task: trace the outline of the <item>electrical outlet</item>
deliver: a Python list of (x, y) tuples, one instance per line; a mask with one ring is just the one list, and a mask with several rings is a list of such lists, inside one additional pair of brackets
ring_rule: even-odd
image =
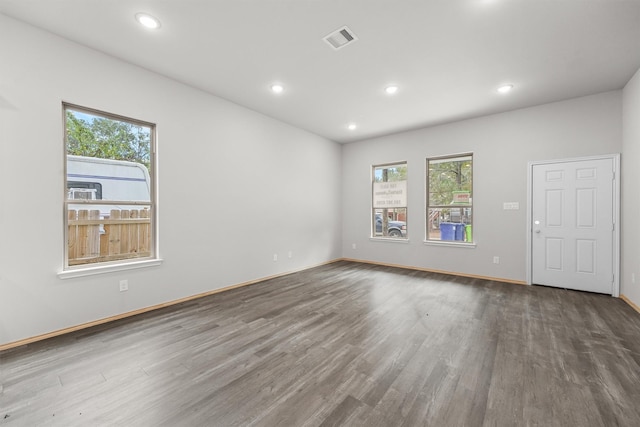
[(120, 292), (128, 291), (128, 280), (124, 279), (126, 280), (120, 280), (119, 284), (119, 288)]
[(356, 247), (356, 243), (352, 243), (352, 249), (355, 250), (357, 246)]
[(288, 258), (292, 258), (293, 257), (293, 253), (294, 252), (290, 251), (288, 253)]
[(273, 259), (274, 263), (276, 261), (278, 261), (278, 255), (276, 254), (273, 255)]
[(493, 259), (493, 263), (495, 264), (499, 264), (500, 261), (499, 256), (494, 256)]
[(632, 273), (631, 276), (631, 280), (634, 285), (636, 282), (635, 273)]

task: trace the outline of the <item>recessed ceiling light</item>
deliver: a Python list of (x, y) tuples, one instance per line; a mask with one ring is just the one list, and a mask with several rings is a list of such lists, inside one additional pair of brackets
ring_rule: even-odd
[(347, 127), (348, 127), (348, 129), (352, 131), (356, 129), (357, 127), (358, 126), (354, 123), (350, 123)]
[(504, 85), (499, 87), (497, 90), (498, 92), (502, 94), (506, 94), (508, 93), (512, 90), (514, 86), (511, 84), (507, 84), (509, 85)]
[(385, 88), (385, 92), (390, 95), (397, 93), (398, 89), (399, 89), (398, 86), (394, 85), (390, 85)]
[(272, 92), (276, 93), (277, 94), (281, 93), (284, 91), (284, 87), (280, 84), (273, 84), (271, 87)]
[(142, 25), (146, 28), (151, 29), (158, 29), (160, 26), (160, 21), (156, 18), (148, 14), (144, 13), (138, 13), (135, 15), (135, 19)]

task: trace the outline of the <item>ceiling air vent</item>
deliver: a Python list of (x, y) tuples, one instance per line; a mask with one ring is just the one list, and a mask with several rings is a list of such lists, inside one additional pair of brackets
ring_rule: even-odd
[(333, 32), (326, 36), (323, 40), (336, 50), (340, 49), (352, 42), (358, 40), (357, 36), (348, 28), (345, 26)]

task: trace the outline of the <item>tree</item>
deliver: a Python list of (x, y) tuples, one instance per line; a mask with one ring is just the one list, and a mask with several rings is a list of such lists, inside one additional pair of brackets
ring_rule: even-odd
[(66, 110), (67, 154), (99, 158), (131, 161), (143, 164), (150, 169), (150, 129), (136, 124), (97, 116), (89, 116), (89, 120), (77, 116), (74, 111)]
[(466, 191), (471, 192), (472, 187), (471, 172), (471, 161), (466, 159), (462, 160), (458, 160), (452, 159), (452, 161), (440, 162), (432, 162), (429, 166), (429, 206), (443, 206), (450, 205), (453, 200), (453, 191)]
[(374, 179), (375, 182), (389, 182), (402, 181), (407, 180), (407, 165), (398, 166), (400, 165), (393, 165), (395, 166), (384, 167), (380, 167), (376, 168)]
[(470, 155), (452, 158), (429, 160), (428, 165), (428, 192), (428, 230), (436, 229), (441, 221), (466, 222), (470, 221), (471, 215), (471, 198), (468, 203), (456, 203), (455, 192), (466, 192), (468, 196), (471, 196), (472, 186), (472, 159)]

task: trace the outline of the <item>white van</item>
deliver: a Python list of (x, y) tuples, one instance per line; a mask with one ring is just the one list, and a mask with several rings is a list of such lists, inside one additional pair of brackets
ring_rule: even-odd
[[(144, 165), (134, 162), (69, 155), (67, 155), (67, 200), (104, 200), (125, 202), (126, 201), (150, 201), (150, 177), (147, 169)], [(110, 209), (118, 209), (122, 207), (115, 205), (93, 205), (92, 209), (100, 209), (102, 218), (108, 217)], [(77, 208), (69, 206), (72, 210)]]

